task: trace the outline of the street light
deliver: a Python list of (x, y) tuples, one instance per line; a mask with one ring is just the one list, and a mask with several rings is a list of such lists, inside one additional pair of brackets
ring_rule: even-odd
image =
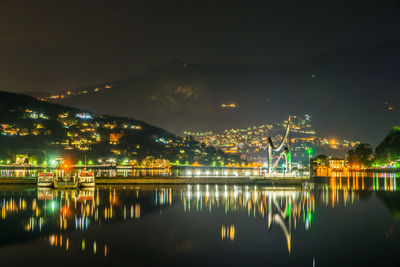
[(306, 151), (309, 157), (308, 166), (309, 164), (309, 178), (311, 178), (311, 155), (313, 154), (313, 150), (312, 148), (308, 148), (307, 151)]

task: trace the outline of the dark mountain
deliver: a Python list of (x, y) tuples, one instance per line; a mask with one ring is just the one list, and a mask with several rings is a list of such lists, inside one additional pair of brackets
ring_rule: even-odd
[(400, 159), (400, 127), (396, 126), (398, 127), (393, 127), (389, 133), (384, 139), (377, 147), (375, 151), (375, 157), (377, 162), (380, 163), (385, 163), (390, 162), (397, 159)]
[(190, 163), (197, 161), (204, 164), (210, 164), (214, 162), (236, 162), (236, 157), (227, 156), (221, 151), (202, 145), (190, 138), (182, 138), (162, 129), (139, 120), (128, 118), (97, 114), (92, 112), (41, 101), (28, 96), (0, 91), (0, 161), (12, 159), (17, 153), (39, 155), (38, 162), (44, 161), (43, 151), (47, 152), (47, 157), (61, 155), (75, 161), (83, 159), (85, 154), (94, 161), (100, 158), (111, 157), (121, 160), (130, 159), (140, 160), (148, 156), (166, 158), (174, 162), (178, 160)]
[(38, 98), (45, 98), (49, 95), (46, 93), (45, 93), (37, 91), (24, 91), (26, 92), (21, 92), (21, 94), (30, 96)]
[[(315, 127), (320, 135), (355, 139), (376, 144), (383, 134), (382, 129), (386, 129), (399, 121), (400, 103), (400, 41), (391, 41), (377, 46), (349, 48), (339, 50), (291, 65), (205, 64), (194, 64), (173, 60), (149, 70), (141, 75), (124, 80), (105, 83), (100, 85), (62, 92), (65, 98), (53, 100), (77, 107), (90, 109), (95, 111), (139, 118), (161, 126), (176, 133), (181, 133), (185, 129), (199, 130), (218, 129), (247, 126), (284, 119), (290, 114), (313, 114)], [(235, 108), (222, 108), (221, 104), (236, 104)]]

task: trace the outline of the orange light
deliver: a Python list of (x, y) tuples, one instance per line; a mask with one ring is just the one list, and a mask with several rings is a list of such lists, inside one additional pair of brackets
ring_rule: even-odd
[(62, 209), (62, 214), (67, 217), (69, 214), (69, 210), (67, 206), (64, 206)]
[(72, 165), (67, 162), (65, 162), (61, 165), (62, 169), (69, 169)]

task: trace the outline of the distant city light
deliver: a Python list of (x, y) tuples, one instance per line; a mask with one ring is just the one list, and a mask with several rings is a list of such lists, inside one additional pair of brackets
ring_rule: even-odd
[(86, 119), (93, 119), (93, 118), (90, 114), (86, 113), (79, 113), (75, 115), (77, 118)]

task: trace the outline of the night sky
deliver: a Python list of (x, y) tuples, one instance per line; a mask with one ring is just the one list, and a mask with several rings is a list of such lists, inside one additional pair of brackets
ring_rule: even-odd
[(49, 92), (68, 87), (74, 87), (129, 77), (142, 72), (150, 67), (174, 58), (192, 62), (227, 63), (291, 63), (344, 47), (363, 45), (371, 45), (400, 36), (400, 5), (398, 1), (347, 1), (266, 1), (171, 1), (167, 0), (153, 1), (66, 1), (0, 0), (0, 90), (20, 92), (33, 91)]

